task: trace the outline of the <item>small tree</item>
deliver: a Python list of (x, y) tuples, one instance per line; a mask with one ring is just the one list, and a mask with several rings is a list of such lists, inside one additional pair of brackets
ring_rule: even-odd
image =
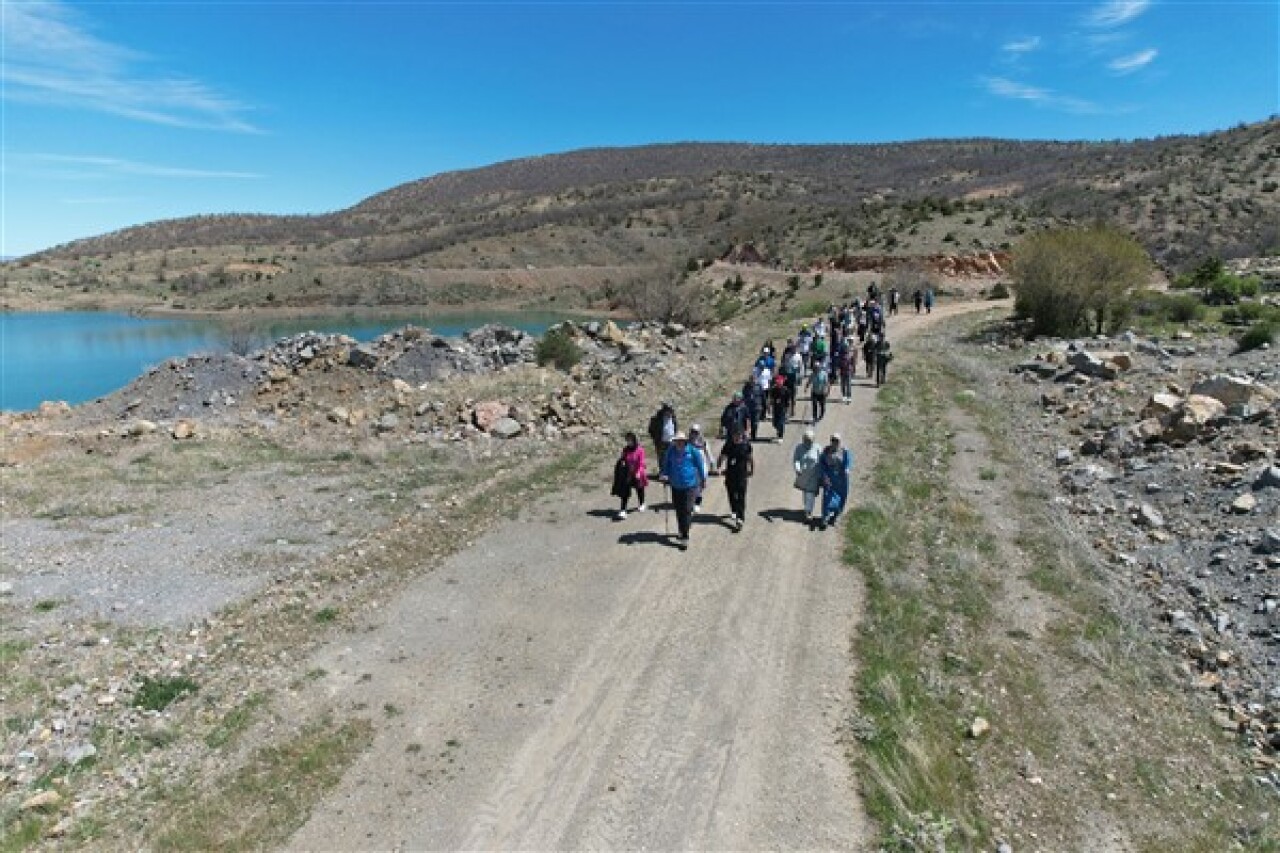
[(1127, 296), (1149, 278), (1151, 265), (1145, 250), (1132, 238), (1114, 228), (1099, 224), (1084, 228), (1050, 230), (1026, 237), (1014, 251), (1012, 287), (1015, 293), (1015, 313), (1032, 321), (1031, 334), (1068, 336), (1091, 328), (1100, 335), (1116, 308), (1127, 303)]
[(557, 326), (548, 330), (539, 342), (535, 353), (537, 362), (541, 367), (551, 363), (558, 369), (567, 371), (577, 364), (582, 359), (582, 350), (567, 331), (563, 327)]

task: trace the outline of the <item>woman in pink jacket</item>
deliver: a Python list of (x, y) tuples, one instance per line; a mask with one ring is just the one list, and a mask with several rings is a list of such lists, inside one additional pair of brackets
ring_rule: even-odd
[(634, 489), (638, 500), (638, 511), (644, 512), (646, 508), (645, 501), (645, 490), (648, 483), (645, 452), (634, 432), (627, 432), (626, 443), (615, 465), (612, 494), (620, 498), (621, 504), (615, 519), (621, 520), (627, 517), (627, 507), (631, 493)]

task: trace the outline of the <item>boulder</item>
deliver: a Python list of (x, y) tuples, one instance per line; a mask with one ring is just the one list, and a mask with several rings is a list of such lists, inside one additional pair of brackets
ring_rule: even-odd
[(494, 400), (480, 402), (475, 405), (471, 414), (471, 421), (476, 427), (485, 432), (490, 432), (495, 424), (501, 419), (509, 416), (510, 408), (508, 404)]
[(506, 439), (514, 438), (521, 433), (523, 428), (519, 422), (513, 418), (509, 417), (501, 417), (492, 426), (490, 430), (491, 434), (499, 438)]
[(399, 417), (393, 413), (386, 413), (379, 418), (374, 425), (376, 432), (383, 433), (395, 431), (399, 426)]
[(1161, 528), (1165, 526), (1165, 521), (1161, 513), (1151, 505), (1144, 503), (1138, 509), (1134, 517), (1134, 522), (1140, 526), (1150, 528)]
[(1194, 384), (1191, 389), (1192, 394), (1212, 398), (1227, 407), (1237, 405), (1255, 407), (1265, 407), (1275, 402), (1280, 395), (1266, 386), (1248, 379), (1239, 378), (1221, 374), (1215, 374)]
[(1257, 506), (1257, 500), (1251, 493), (1245, 493), (1236, 498), (1230, 505), (1231, 512), (1237, 514), (1248, 514), (1254, 511)]
[(1175, 412), (1171, 415), (1163, 436), (1166, 441), (1190, 441), (1210, 431), (1212, 423), (1226, 414), (1226, 406), (1215, 398), (1197, 394), (1192, 394), (1183, 401)]
[(188, 419), (180, 419), (174, 425), (171, 431), (172, 437), (176, 440), (185, 440), (193, 438), (196, 434), (197, 430), (197, 426), (195, 422)]
[(626, 338), (624, 334), (614, 321), (610, 320), (605, 323), (600, 333), (600, 337), (610, 343), (616, 345), (620, 345), (624, 342)]
[(125, 430), (127, 436), (134, 437), (140, 437), (154, 433), (158, 428), (154, 422), (145, 419), (141, 419), (131, 423)]
[(1176, 411), (1183, 400), (1175, 394), (1164, 392), (1160, 392), (1152, 395), (1142, 410), (1141, 417), (1145, 418), (1160, 418), (1171, 414)]
[(349, 352), (347, 361), (350, 366), (360, 369), (372, 370), (378, 366), (379, 360), (377, 353), (370, 347), (366, 345), (361, 345), (352, 348)]

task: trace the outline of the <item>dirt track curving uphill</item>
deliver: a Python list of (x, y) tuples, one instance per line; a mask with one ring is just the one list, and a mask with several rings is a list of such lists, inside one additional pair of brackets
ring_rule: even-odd
[[(322, 649), (310, 665), (336, 706), (385, 710), (376, 741), (290, 842), (293, 849), (862, 849), (870, 838), (840, 731), (852, 708), (850, 643), (863, 605), (859, 574), (841, 563), (839, 530), (809, 531), (800, 520), (800, 494), (793, 489), (789, 458), (805, 426), (792, 422), (783, 444), (758, 443), (746, 525), (740, 533), (729, 528), (723, 483), (713, 477), (687, 553), (665, 540), (662, 487), (650, 485), (650, 511), (614, 522), (607, 484), (611, 458), (581, 488), (543, 500), (416, 582), (385, 610), (380, 626)], [(851, 406), (833, 402), (817, 430), (820, 443), (837, 430), (855, 453), (854, 502), (868, 469), (875, 388), (859, 378)], [(895, 340), (930, 321), (908, 311), (892, 323)]]

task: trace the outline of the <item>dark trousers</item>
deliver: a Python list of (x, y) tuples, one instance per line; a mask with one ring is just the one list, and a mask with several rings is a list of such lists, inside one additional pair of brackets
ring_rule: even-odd
[(621, 502), (620, 509), (626, 511), (631, 493), (634, 491), (638, 500), (638, 505), (643, 506), (645, 503), (645, 489), (637, 484), (633, 483), (627, 487), (627, 492), (620, 497)]
[(796, 374), (784, 374), (786, 384), (788, 391), (788, 406), (789, 410), (788, 414), (794, 416), (795, 410), (795, 403), (797, 394), (798, 380)]
[(679, 489), (672, 486), (671, 493), (677, 519), (677, 527), (680, 538), (688, 539), (694, 507), (694, 500), (698, 493), (697, 486), (687, 489)]
[(846, 398), (851, 397), (852, 389), (852, 370), (848, 371), (841, 371), (841, 386), (842, 396)]
[(761, 412), (757, 409), (752, 409), (749, 415), (749, 426), (751, 441), (757, 440), (758, 428), (761, 417)]
[(784, 406), (780, 405), (775, 405), (773, 417), (773, 424), (775, 428), (776, 434), (779, 439), (783, 438), (787, 421), (787, 413)]
[(731, 514), (741, 519), (745, 519), (746, 511), (747, 479), (743, 477), (740, 481), (734, 477), (726, 477), (725, 482), (727, 494), (730, 506)]
[(888, 360), (878, 357), (876, 360), (876, 365), (875, 380), (877, 386), (881, 385), (886, 381)]
[(818, 424), (825, 414), (827, 394), (812, 393), (811, 398), (813, 417), (813, 423)]

